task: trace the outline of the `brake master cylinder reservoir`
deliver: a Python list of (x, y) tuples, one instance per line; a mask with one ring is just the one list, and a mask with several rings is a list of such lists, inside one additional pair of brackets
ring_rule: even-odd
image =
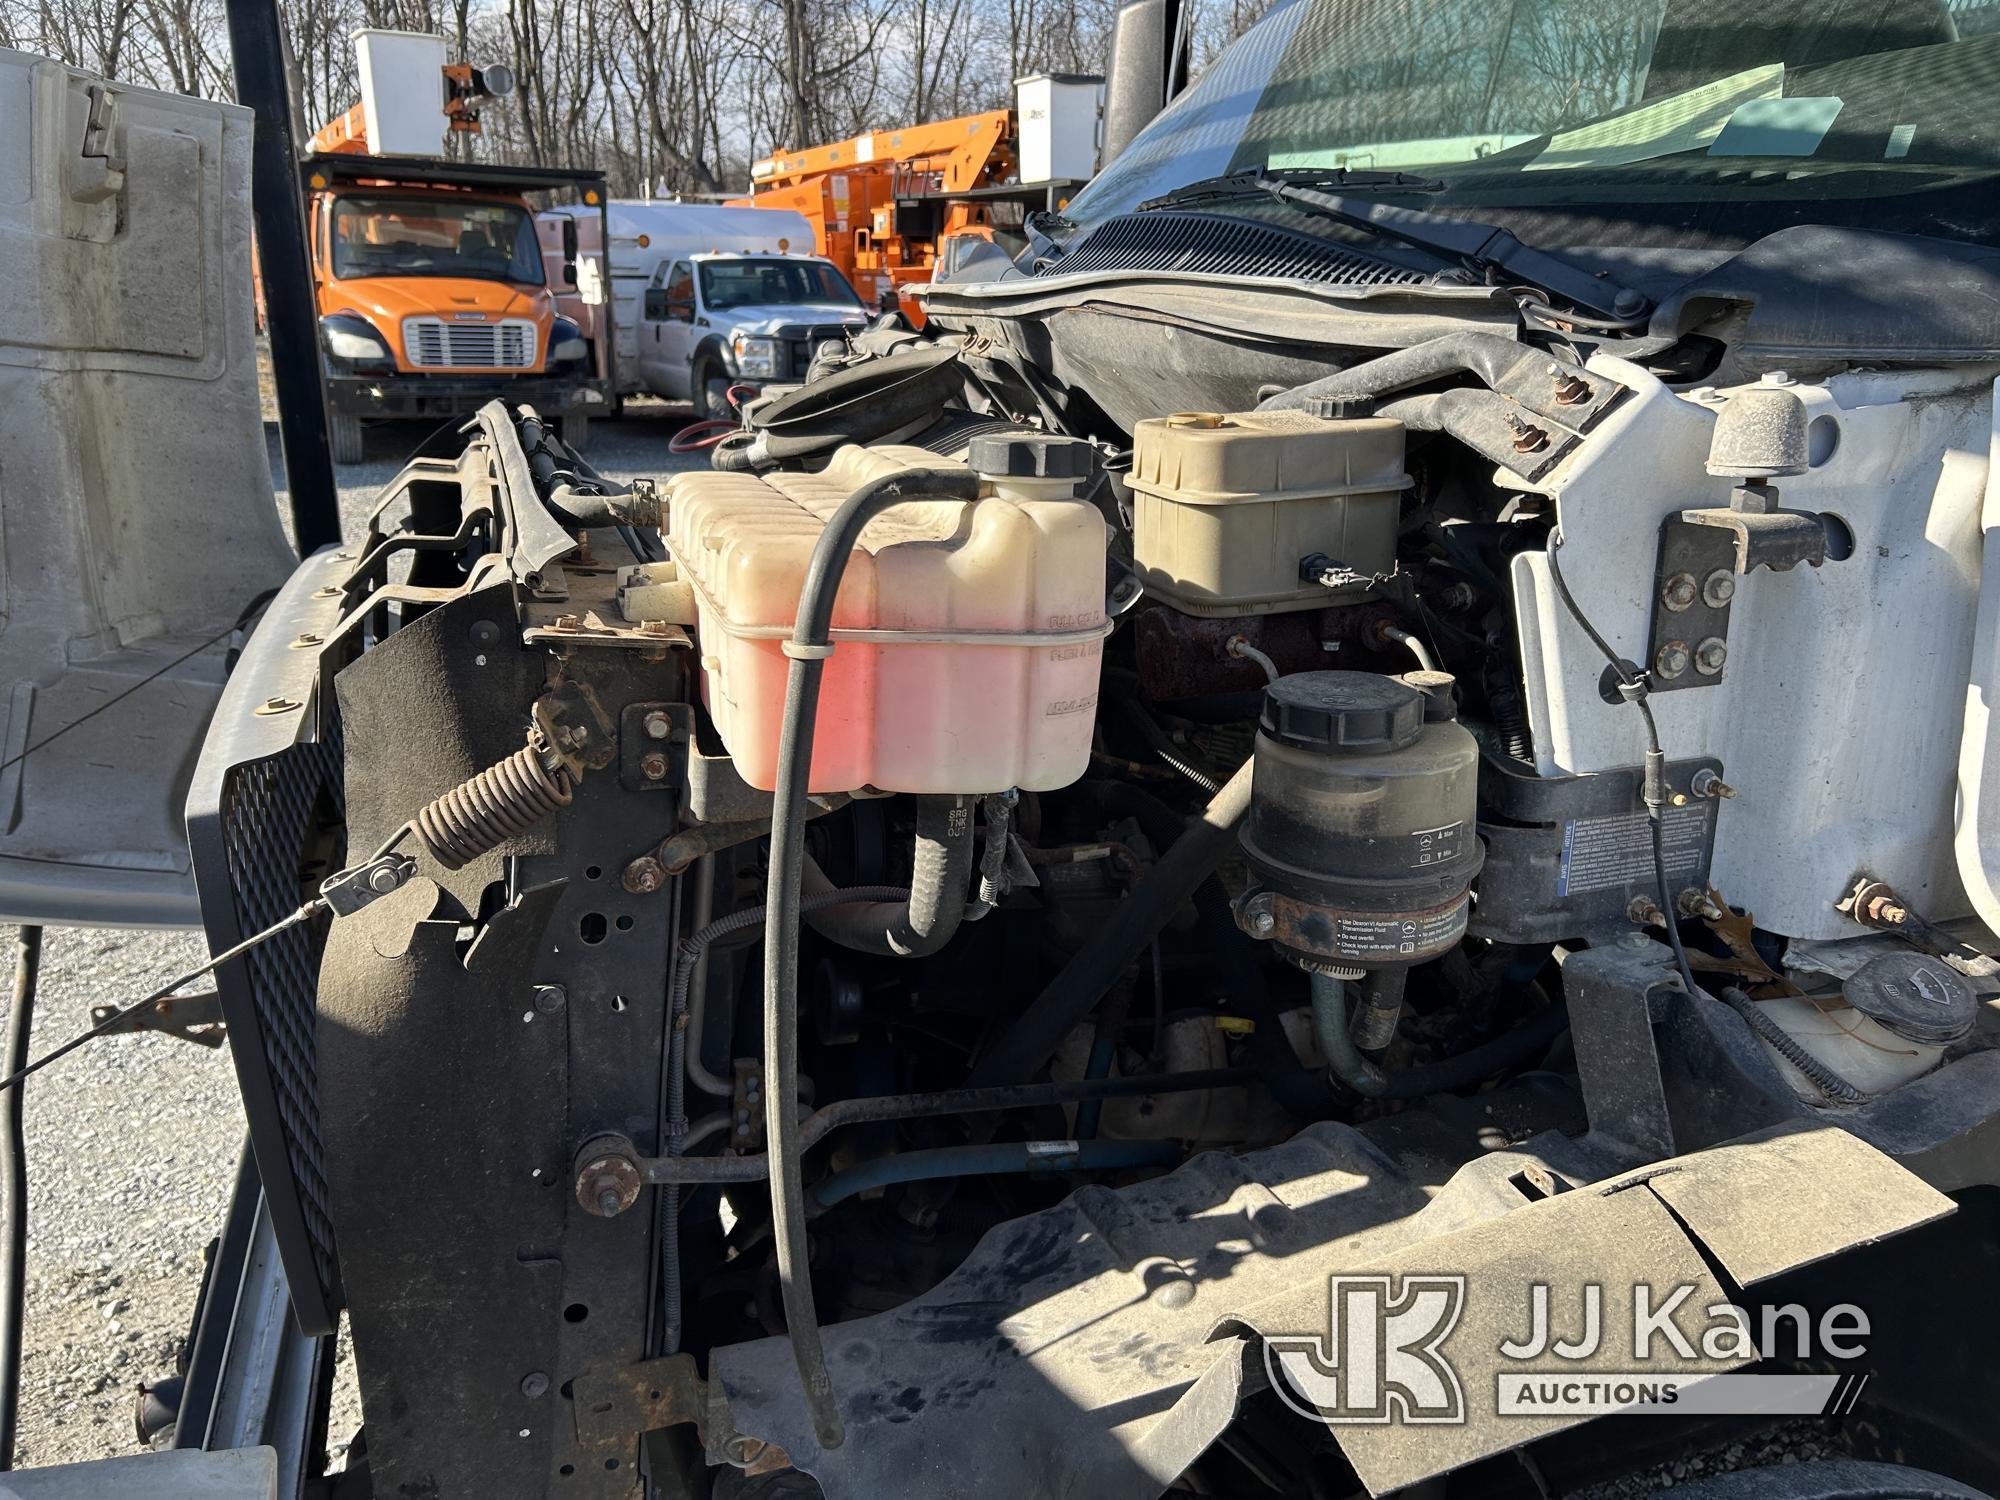
[(1438, 956), (1456, 944), (1466, 932), (1471, 882), (1484, 860), (1475, 825), (1478, 752), (1474, 737), (1452, 717), (1449, 676), (1427, 672), (1403, 678), (1351, 671), (1325, 671), (1282, 676), (1265, 691), (1255, 745), (1252, 794), (1241, 845), (1254, 882), (1237, 907), (1240, 925), (1309, 964), (1356, 970), (1408, 965)]
[[(1325, 398), (1322, 408), (1232, 414), (1188, 413), (1142, 421), (1135, 428), (1132, 469), (1134, 560), (1150, 593), (1184, 614), (1234, 616), (1320, 608), (1358, 595), (1372, 576), (1393, 571), (1401, 492), (1407, 485), (1404, 426), (1394, 419), (1350, 414), (1358, 398)], [(1353, 574), (1354, 584), (1331, 590), (1317, 579), (1327, 563)], [(1311, 578), (1302, 578), (1301, 565), (1310, 557), (1319, 560)]]

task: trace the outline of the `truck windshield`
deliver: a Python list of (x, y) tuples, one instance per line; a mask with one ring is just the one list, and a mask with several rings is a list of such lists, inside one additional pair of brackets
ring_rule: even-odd
[(861, 307), (859, 297), (836, 268), (819, 262), (767, 259), (706, 261), (698, 266), (703, 306), (714, 311), (741, 307), (799, 304), (837, 304)]
[(522, 208), (503, 203), (454, 201), (437, 197), (343, 196), (335, 202), (332, 214), (332, 264), (337, 277), (428, 276), (471, 278), (537, 285), (545, 285), (545, 271), (532, 220)]
[[(1421, 201), (1428, 210), (1480, 204), (1546, 209), (1585, 205), (1603, 230), (1649, 222), (1687, 238), (1726, 239), (1775, 227), (1767, 221), (1842, 222), (1980, 240), (2000, 209), (1993, 186), (2000, 167), (2000, 0), (1590, 0), (1281, 0), (1072, 203), (1063, 217), (1086, 226), (1197, 179), (1253, 168), (1403, 170), (1442, 178), (1445, 190)], [(1269, 212), (1227, 203), (1215, 212)]]

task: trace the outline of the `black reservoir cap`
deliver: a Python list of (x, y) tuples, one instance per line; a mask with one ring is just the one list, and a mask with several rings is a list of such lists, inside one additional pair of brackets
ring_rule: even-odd
[(1041, 479), (1086, 478), (1095, 472), (1097, 457), (1095, 446), (1084, 440), (1066, 437), (1005, 434), (984, 434), (974, 437), (968, 446), (967, 464), (975, 473), (988, 478), (1016, 477)]
[(1286, 675), (1267, 686), (1259, 719), (1262, 732), (1276, 742), (1304, 750), (1348, 754), (1399, 750), (1414, 742), (1424, 730), (1425, 695), (1407, 683), (1382, 674), (1333, 670)]
[(1845, 984), (1842, 992), (1850, 1005), (1892, 1032), (1915, 1043), (1948, 1044), (1965, 1038), (1975, 1023), (1978, 1004), (1976, 991), (1965, 977), (1941, 959), (1926, 953), (1888, 953), (1863, 965)]

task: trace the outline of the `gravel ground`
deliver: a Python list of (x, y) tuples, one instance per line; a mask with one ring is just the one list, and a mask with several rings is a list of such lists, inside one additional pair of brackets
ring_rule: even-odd
[[(245, 1131), (230, 1056), (155, 1035), (94, 1041), (25, 1086), (25, 1111), (31, 1196), (25, 1345), (17, 1466), (25, 1468), (135, 1452), (134, 1404), (137, 1385), (170, 1373), (192, 1317), (207, 1245), (221, 1227)], [(205, 948), (193, 933), (96, 929), (48, 929), (35, 1020), (35, 1054), (87, 1026), (92, 1004), (131, 1000), (204, 960)], [(679, 408), (635, 403), (621, 422), (594, 424), (589, 457), (610, 478), (670, 473), (694, 462), (667, 454), (667, 440), (689, 419)], [(378, 491), (392, 478), (424, 428), (393, 424), (370, 431), (367, 463), (339, 468), (344, 534), (357, 538)], [(343, 1340), (343, 1376), (330, 1424), (336, 1459), (361, 1420)], [(275, 438), (271, 441), (274, 472), (283, 478)]]

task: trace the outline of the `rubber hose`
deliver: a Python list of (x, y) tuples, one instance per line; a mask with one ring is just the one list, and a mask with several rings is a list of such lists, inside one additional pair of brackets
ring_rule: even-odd
[(764, 962), (764, 1058), (767, 1134), (774, 1166), (770, 1180), (774, 1248), (786, 1324), (805, 1401), (821, 1448), (831, 1450), (843, 1444), (845, 1433), (825, 1355), (811, 1285), (799, 1122), (795, 1109), (799, 1077), (798, 976), (805, 822), (814, 732), (825, 657), (832, 653), (831, 620), (841, 577), (866, 523), (883, 510), (909, 499), (977, 498), (979, 480), (968, 469), (910, 469), (879, 478), (851, 494), (831, 515), (809, 559), (792, 634), (784, 646), (790, 659), (773, 801)]
[(973, 1087), (1026, 1081), (1046, 1065), (1070, 1030), (1094, 1007), (1123, 972), (1163, 930), (1174, 915), (1237, 846), (1238, 829), (1248, 809), (1252, 765), (1247, 759), (1198, 816), (1188, 819), (1176, 839), (1051, 982), (979, 1060), (967, 1081)]
[(1742, 990), (1731, 985), (1721, 989), (1721, 997), (1746, 1023), (1755, 1034), (1767, 1043), (1804, 1076), (1830, 1100), (1850, 1105), (1864, 1103), (1868, 1096), (1807, 1051)]
[(1347, 980), (1317, 971), (1309, 973), (1314, 1036), (1333, 1073), (1351, 1090), (1368, 1098), (1389, 1097), (1392, 1083), (1374, 1063), (1362, 1055), (1352, 1039), (1347, 1001)]
[[(1260, 403), (1259, 410), (1299, 409), (1318, 395), (1382, 395), (1463, 373), (1473, 375), (1490, 389), (1498, 389), (1513, 368), (1528, 359), (1549, 365), (1551, 357), (1510, 337), (1482, 331), (1466, 330), (1437, 337), (1280, 392)], [(1559, 361), (1563, 369), (1581, 375), (1581, 368)]]
[[(937, 953), (955, 933), (965, 912), (974, 851), (972, 807), (968, 798), (952, 796), (918, 796), (912, 883), (905, 901), (846, 905), (821, 903), (808, 918), (809, 926), (829, 940), (856, 951), (884, 956), (922, 957)], [(835, 889), (809, 855), (803, 861), (802, 888), (810, 898)]]
[[(0, 1233), (0, 1470), (13, 1470), (17, 1435), (24, 1326), (29, 1194), (26, 1171), (23, 1089), (17, 1085), (6, 1094), (4, 1134), (0, 1134), (0, 1210), (6, 1214), (4, 1233)], [(28, 1067), (32, 1024), (39, 981), (43, 928), (29, 924), (18, 930), (12, 1002), (5, 1031), (4, 1076), (13, 1077)]]

